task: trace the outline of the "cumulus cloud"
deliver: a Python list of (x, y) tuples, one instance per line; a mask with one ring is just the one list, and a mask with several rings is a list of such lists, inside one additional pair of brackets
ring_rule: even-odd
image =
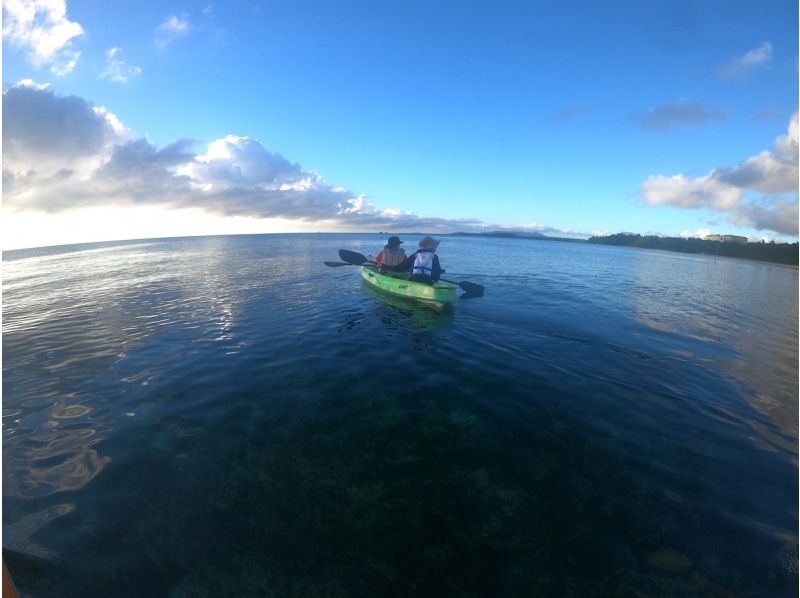
[(98, 166), (110, 153), (114, 145), (125, 140), (130, 134), (113, 114), (76, 96), (56, 96), (45, 86), (26, 80), (5, 90), (3, 94), (2, 136), (3, 144), (3, 168), (13, 172), (51, 172), (65, 168), (89, 168)]
[(743, 205), (729, 216), (729, 221), (737, 226), (753, 228), (757, 230), (770, 230), (778, 233), (797, 236), (798, 232), (798, 220), (799, 216), (797, 199), (781, 200), (776, 200), (772, 198), (763, 198)]
[(697, 238), (702, 239), (713, 233), (710, 229), (699, 229), (694, 231), (685, 230), (678, 234), (679, 237), (688, 239), (691, 238)]
[(128, 66), (119, 56), (121, 49), (117, 47), (113, 47), (106, 51), (106, 55), (107, 61), (104, 70), (101, 72), (100, 77), (114, 82), (124, 84), (132, 81), (140, 76), (142, 72), (141, 66)]
[(187, 15), (180, 16), (172, 15), (168, 16), (161, 24), (156, 27), (154, 43), (159, 50), (164, 50), (175, 41), (188, 35), (191, 31), (192, 27)]
[(278, 153), (271, 153), (259, 142), (250, 138), (230, 135), (209, 144), (206, 154), (199, 155), (181, 169), (181, 173), (188, 175), (196, 188), (208, 191), (239, 187), (243, 185), (253, 185), (268, 188), (280, 189), (284, 184), (295, 189), (311, 186), (310, 177), (304, 175), (300, 165), (291, 163)]
[(712, 175), (692, 179), (680, 174), (670, 177), (659, 175), (649, 176), (642, 186), (642, 194), (648, 203), (652, 205), (670, 205), (683, 208), (692, 208), (707, 207), (722, 211), (731, 209), (739, 203), (742, 194), (742, 190), (723, 183)]
[(720, 77), (728, 80), (744, 78), (759, 69), (768, 65), (772, 57), (772, 46), (770, 42), (763, 42), (761, 45), (748, 51), (741, 55), (731, 58), (728, 63), (721, 68), (719, 72)]
[[(196, 142), (183, 139), (161, 148), (128, 130), (112, 112), (74, 96), (59, 96), (47, 87), (28, 82), (11, 86), (3, 92), (4, 208), (13, 211), (63, 212), (72, 209), (107, 206), (194, 208), (218, 215), (284, 219), (317, 223), (327, 228), (361, 229), (370, 227), (393, 230), (491, 230), (495, 227), (475, 219), (428, 218), (395, 208), (377, 208), (366, 196), (337, 186), (248, 137), (231, 135), (213, 141), (200, 151), (195, 150)], [(536, 225), (541, 232), (564, 232)]]
[(654, 175), (647, 178), (641, 186), (640, 194), (649, 205), (669, 205), (681, 208), (706, 208), (726, 213), (728, 221), (738, 226), (746, 226), (761, 230), (770, 230), (783, 234), (798, 235), (798, 161), (800, 153), (798, 149), (798, 114), (794, 113), (790, 121), (787, 133), (778, 137), (770, 151), (763, 151), (733, 167), (718, 168), (705, 176), (690, 178), (682, 174), (672, 176)]
[(65, 0), (6, 0), (3, 4), (3, 36), (12, 47), (26, 51), (29, 59), (35, 67), (49, 66), (52, 73), (58, 76), (64, 76), (73, 70), (81, 53), (71, 48), (72, 40), (83, 35), (84, 31), (80, 24), (70, 21), (67, 17)]
[(669, 102), (656, 107), (646, 112), (634, 113), (629, 118), (644, 130), (663, 131), (682, 127), (702, 125), (714, 122), (719, 122), (727, 120), (727, 115), (723, 112), (709, 108), (701, 102), (686, 98), (682, 98), (675, 102)]
[(771, 151), (764, 151), (746, 160), (735, 167), (727, 169), (720, 169), (717, 174), (722, 182), (742, 188), (749, 188), (768, 193), (780, 193), (797, 191), (798, 183), (798, 116), (796, 112), (791, 118), (787, 133), (777, 138), (774, 143)]

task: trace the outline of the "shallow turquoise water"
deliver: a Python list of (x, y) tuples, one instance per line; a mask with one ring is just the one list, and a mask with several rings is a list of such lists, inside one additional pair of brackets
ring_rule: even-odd
[(795, 595), (797, 579), (797, 391), (798, 369), (797, 269), (721, 258), (557, 242), (445, 237), (438, 251), (448, 277), (486, 285), (487, 294), (438, 313), (365, 288), (355, 267), (326, 268), (340, 247), (375, 254), (384, 235), (276, 235), (145, 241), (10, 252), (3, 255), (3, 552), (22, 591), (34, 596), (487, 595)]

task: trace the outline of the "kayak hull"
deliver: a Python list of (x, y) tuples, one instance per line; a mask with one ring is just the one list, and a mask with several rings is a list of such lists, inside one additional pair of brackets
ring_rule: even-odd
[(457, 286), (440, 281), (432, 285), (412, 281), (402, 278), (381, 274), (369, 267), (362, 265), (361, 272), (362, 278), (370, 285), (393, 295), (424, 302), (440, 304), (446, 304), (454, 302), (457, 298)]

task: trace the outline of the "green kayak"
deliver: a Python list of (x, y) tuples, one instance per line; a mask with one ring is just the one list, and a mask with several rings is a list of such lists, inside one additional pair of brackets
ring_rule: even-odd
[(438, 282), (433, 285), (410, 281), (404, 278), (381, 274), (367, 266), (362, 266), (361, 270), (362, 278), (372, 285), (393, 295), (399, 296), (421, 301), (442, 304), (454, 302), (457, 298), (457, 286), (443, 282)]

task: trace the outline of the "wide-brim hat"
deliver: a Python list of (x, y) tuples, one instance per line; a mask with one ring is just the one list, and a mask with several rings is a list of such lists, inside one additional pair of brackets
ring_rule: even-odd
[(391, 246), (394, 245), (399, 245), (405, 242), (401, 240), (396, 236), (390, 236), (388, 240), (387, 245)]
[(434, 249), (438, 246), (440, 242), (436, 240), (429, 236), (426, 236), (419, 240), (419, 247), (427, 249)]

